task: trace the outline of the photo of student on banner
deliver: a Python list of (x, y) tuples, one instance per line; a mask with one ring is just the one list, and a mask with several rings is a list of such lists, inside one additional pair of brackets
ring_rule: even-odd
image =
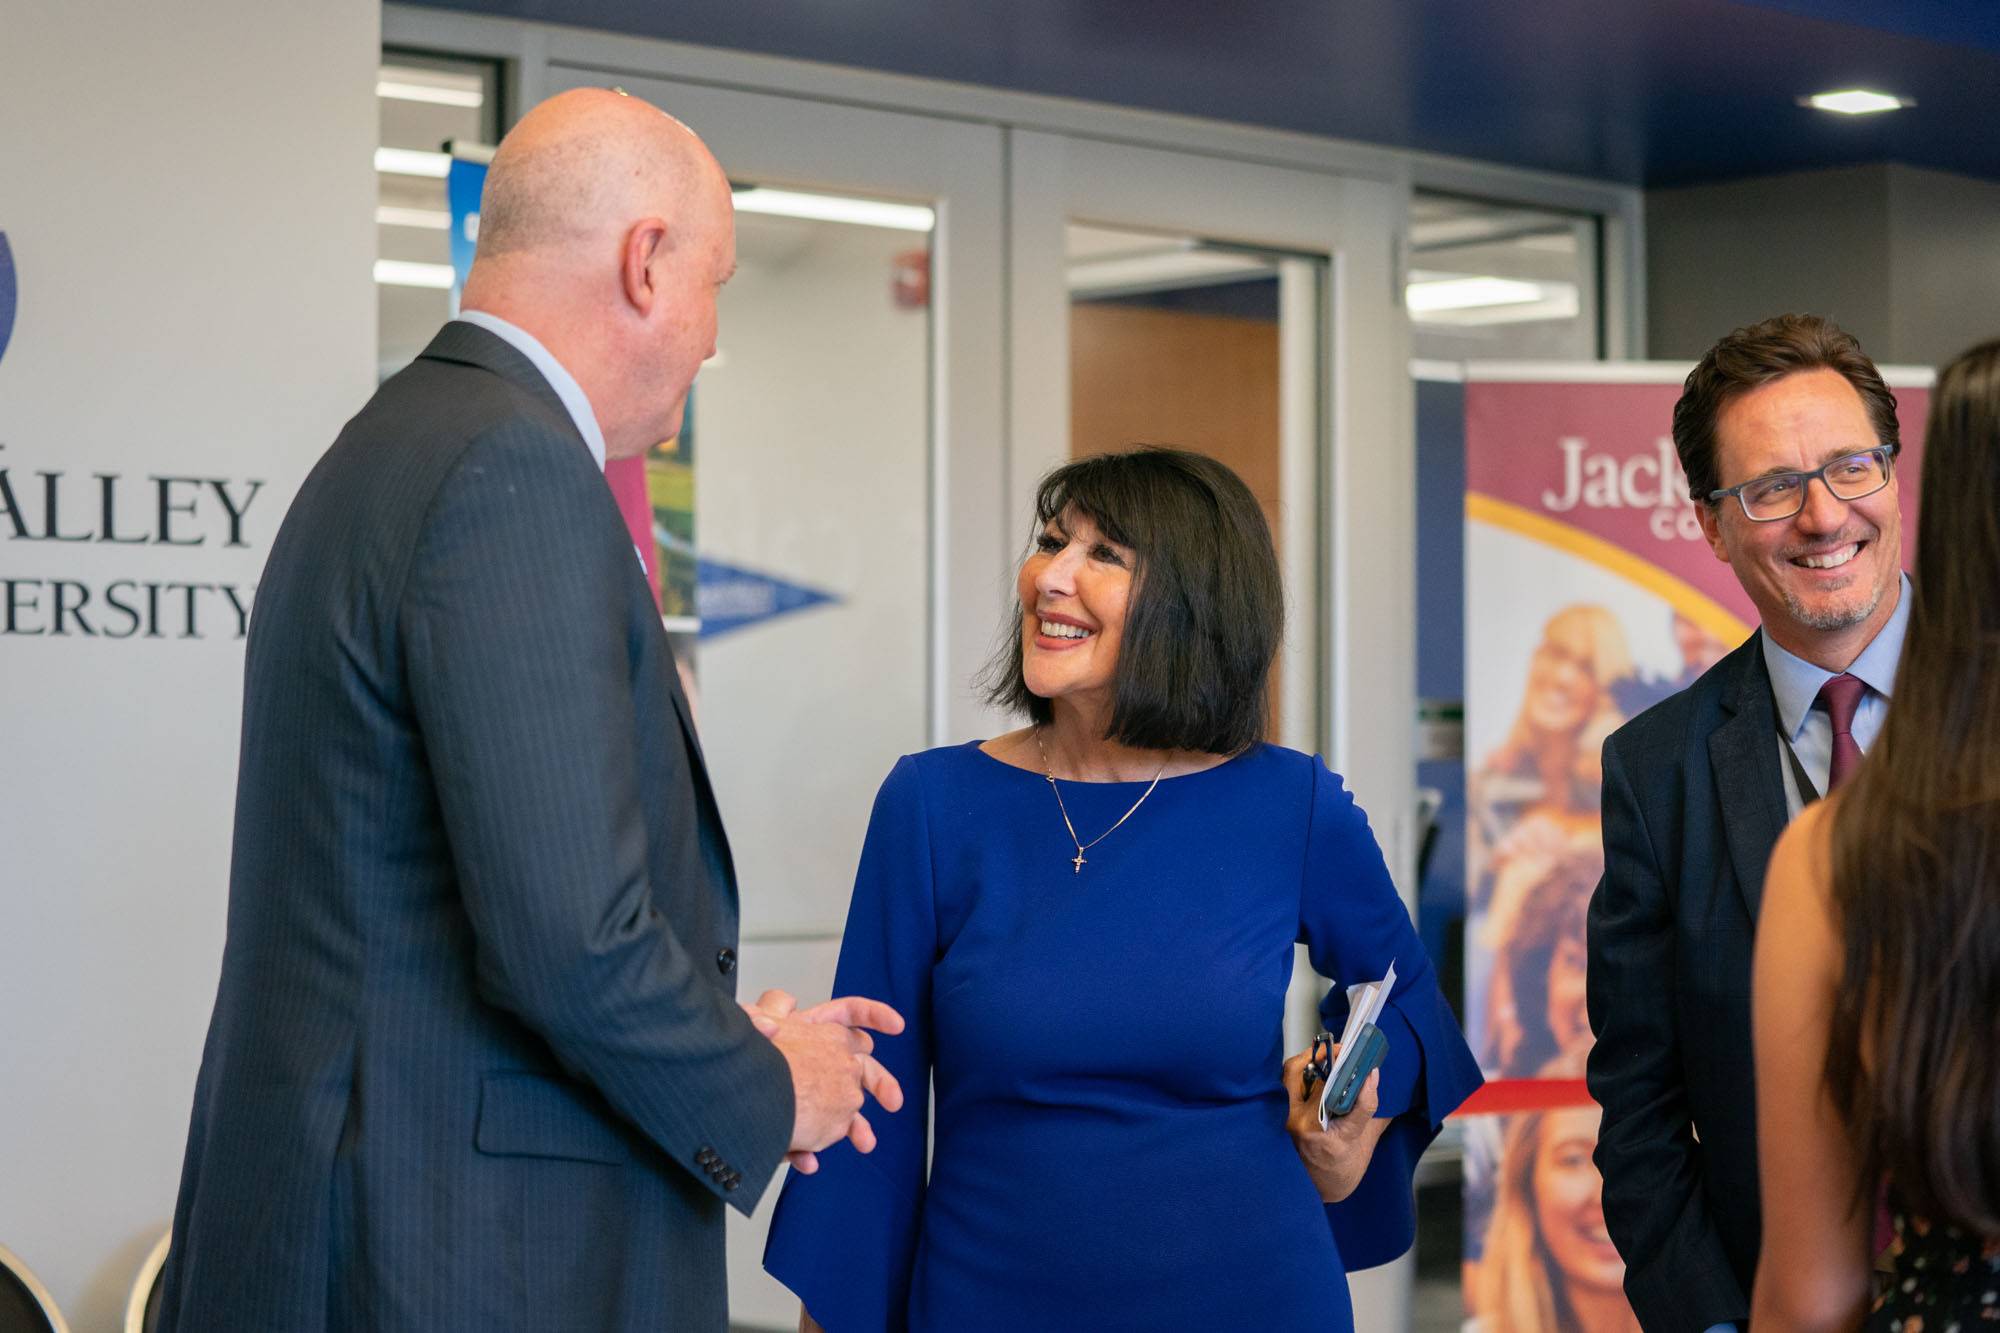
[[(1580, 859), (1599, 855), (1600, 749), (1603, 739), (1626, 718), (1615, 702), (1616, 690), (1635, 675), (1626, 633), (1612, 611), (1600, 605), (1581, 603), (1565, 606), (1548, 619), (1528, 663), (1523, 694), (1505, 739), (1480, 762), (1469, 783), (1470, 838), (1469, 861), (1474, 952), (1492, 969), (1473, 991), (1486, 1001), (1473, 1006), (1474, 1043), (1490, 1076), (1524, 1076), (1557, 1051), (1548, 1041), (1521, 1048), (1521, 1018), (1513, 1001), (1519, 988), (1509, 975), (1527, 961), (1514, 937), (1524, 929), (1546, 932), (1549, 922), (1536, 920), (1561, 904), (1537, 889)], [(1569, 873), (1563, 878), (1580, 911), (1596, 881)], [(1531, 897), (1540, 904), (1536, 913), (1526, 911)]]
[(1534, 881), (1509, 932), (1499, 941), (1492, 975), (1481, 1058), (1485, 1066), (1506, 1076), (1528, 1076), (1560, 1058), (1571, 1058), (1579, 1069), (1591, 1039), (1586, 1006), (1586, 921), (1588, 901), (1604, 866), (1601, 849), (1568, 848), (1556, 857), (1536, 859)]
[[(1601, 1111), (1589, 1103), (1520, 1113), (1502, 1120), (1494, 1198), (1479, 1261), (1469, 1269), (1467, 1285), (1470, 1333), (1635, 1333), (1640, 1328), (1621, 1291), (1626, 1267), (1606, 1232), (1602, 1210), (1602, 1180), (1592, 1161)], [(1582, 1076), (1581, 1055), (1559, 1059), (1539, 1071), (1543, 1077), (1570, 1079)]]
[[(1472, 1040), (1489, 1077), (1580, 1081), (1591, 1039), (1585, 1003), (1585, 921), (1588, 903), (1603, 867), (1600, 832), (1601, 744), (1629, 716), (1624, 705), (1649, 683), (1635, 663), (1629, 630), (1612, 608), (1596, 602), (1559, 603), (1532, 643), (1512, 724), (1472, 771), (1468, 790)], [(1471, 1121), (1467, 1126), (1466, 1277), (1468, 1328), (1481, 1333), (1621, 1333), (1638, 1327), (1622, 1294), (1624, 1267), (1603, 1226), (1601, 1177), (1592, 1161), (1600, 1116), (1596, 1106), (1586, 1101)], [(1507, 695), (1491, 698), (1468, 703), (1505, 706)], [(1704, 645), (1682, 644), (1690, 656)]]

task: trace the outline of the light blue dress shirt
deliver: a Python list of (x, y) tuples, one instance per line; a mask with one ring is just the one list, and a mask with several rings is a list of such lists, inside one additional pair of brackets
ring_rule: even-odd
[(564, 405), (600, 469), (606, 465), (606, 442), (589, 401), (575, 379), (534, 336), (503, 318), (481, 310), (462, 310), (457, 318), (493, 333), (522, 353), (546, 379)]
[[(1832, 733), (1829, 714), (1812, 706), (1823, 684), (1835, 675), (1786, 651), (1765, 633), (1761, 644), (1772, 683), (1779, 725), (1808, 776), (1822, 795), (1826, 793), (1831, 759)], [(1901, 576), (1897, 605), (1890, 619), (1846, 670), (1869, 686), (1857, 708), (1850, 732), (1864, 754), (1871, 746), (1885, 719), (1909, 618), (1911, 591), (1908, 576)], [(1795, 818), (1803, 808), (1803, 798), (1781, 739), (1777, 743), (1789, 814)]]

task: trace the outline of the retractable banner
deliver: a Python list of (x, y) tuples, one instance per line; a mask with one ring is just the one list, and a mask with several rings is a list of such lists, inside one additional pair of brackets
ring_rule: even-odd
[[(1466, 1030), (1490, 1080), (1467, 1117), (1466, 1238), (1468, 1311), (1486, 1328), (1619, 1329), (1634, 1327), (1622, 1301), (1623, 1264), (1603, 1228), (1600, 1179), (1591, 1161), (1600, 1116), (1582, 1081), (1591, 1036), (1585, 1007), (1585, 912), (1603, 867), (1599, 820), (1601, 743), (1626, 720), (1691, 683), (1756, 628), (1755, 607), (1704, 538), (1669, 432), (1687, 365), (1468, 366), (1465, 387)], [(1895, 463), (1903, 510), (1905, 555), (1912, 553), (1918, 467), (1929, 372), (1894, 373), (1904, 448)]]

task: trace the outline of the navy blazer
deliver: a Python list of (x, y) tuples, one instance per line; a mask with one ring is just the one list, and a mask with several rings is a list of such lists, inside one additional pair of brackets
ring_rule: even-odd
[(1588, 1009), (1595, 1038), (1587, 1081), (1604, 1114), (1595, 1159), (1604, 1179), (1603, 1208), (1609, 1232), (1627, 1263), (1625, 1292), (1647, 1333), (1699, 1333), (1718, 1321), (1747, 1320), (1760, 1234), (1750, 999), (1754, 932), (1768, 858), (1789, 817), (1777, 744), (1777, 719), (1760, 631), (1684, 690), (1638, 716), (1610, 736), (1603, 749), (1604, 874), (1589, 905)]
[(161, 1330), (724, 1329), (723, 1203), (749, 1211), (784, 1156), (794, 1115), (787, 1064), (734, 1003), (737, 897), (728, 849), (658, 614), (615, 501), (558, 397), (524, 357), (487, 330), (452, 322), (352, 420), (303, 484), (274, 543), (250, 624), (226, 949), (196, 1093), (162, 1299)]

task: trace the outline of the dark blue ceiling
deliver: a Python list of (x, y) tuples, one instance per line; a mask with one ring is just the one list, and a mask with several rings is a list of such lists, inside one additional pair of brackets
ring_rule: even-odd
[[(1634, 184), (1666, 186), (1837, 165), (1895, 161), (2000, 180), (2000, 1), (1975, 0), (417, 0), (428, 6), (539, 20), (1314, 133)], [(1800, 95), (1860, 85), (1916, 99), (1913, 109), (1851, 119), (1797, 106)]]

